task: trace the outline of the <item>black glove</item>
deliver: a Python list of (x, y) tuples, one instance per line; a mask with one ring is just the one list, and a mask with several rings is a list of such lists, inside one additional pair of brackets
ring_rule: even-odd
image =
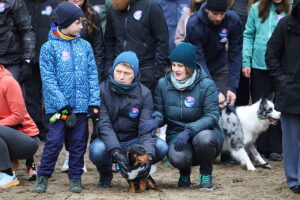
[(142, 163), (140, 167), (145, 167), (140, 171), (139, 172), (137, 176), (138, 178), (143, 179), (147, 178), (149, 175), (151, 168), (152, 163), (152, 159), (150, 155), (149, 154), (150, 159), (148, 163)]
[(64, 107), (59, 110), (58, 113), (65, 115), (71, 115), (69, 114), (73, 113), (73, 108), (69, 105), (68, 105)]
[(72, 112), (69, 116), (68, 114), (67, 117), (65, 121), (66, 126), (70, 128), (73, 128), (76, 124), (77, 119), (76, 115)]
[(121, 169), (119, 170), (123, 170), (122, 169), (126, 171), (126, 172), (130, 171), (129, 163), (127, 158), (122, 154), (118, 152), (116, 152), (115, 154), (114, 152), (113, 158), (116, 163), (118, 163)]
[(161, 122), (161, 118), (160, 117), (156, 117), (153, 119), (148, 120), (141, 124), (139, 132), (140, 135), (145, 135), (145, 134), (154, 132), (159, 126)]
[(96, 106), (88, 106), (88, 112), (87, 117), (94, 119), (96, 119), (98, 116), (99, 112), (99, 108)]
[(30, 79), (32, 75), (32, 66), (29, 64), (31, 63), (23, 62), (22, 66), (21, 64), (20, 73), (20, 82), (24, 82)]
[(175, 140), (174, 145), (175, 152), (176, 151), (181, 151), (183, 150), (185, 145), (187, 144), (189, 139), (190, 139), (192, 133), (189, 129), (185, 129), (185, 130), (178, 134), (178, 135)]

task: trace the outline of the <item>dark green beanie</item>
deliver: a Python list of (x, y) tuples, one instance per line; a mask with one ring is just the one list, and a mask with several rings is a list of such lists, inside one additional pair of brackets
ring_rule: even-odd
[(189, 43), (181, 43), (171, 52), (170, 59), (171, 62), (176, 62), (181, 63), (193, 70), (195, 70), (197, 66), (197, 63), (196, 50), (195, 46)]

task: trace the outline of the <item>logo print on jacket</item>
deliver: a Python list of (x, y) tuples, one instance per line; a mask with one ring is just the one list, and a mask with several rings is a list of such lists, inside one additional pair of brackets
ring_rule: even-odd
[(142, 16), (142, 11), (140, 10), (138, 10), (134, 12), (133, 16), (135, 20), (140, 20)]
[(191, 96), (187, 96), (189, 97), (186, 97), (184, 101), (184, 105), (187, 107), (192, 107), (195, 103), (195, 98)]
[(43, 9), (41, 13), (42, 15), (46, 15), (50, 16), (50, 14), (51, 14), (53, 9), (52, 6), (49, 5), (47, 6)]
[(181, 4), (179, 10), (181, 16), (183, 14), (185, 10), (189, 8), (187, 4)]
[(139, 109), (140, 108), (131, 108), (129, 112), (129, 116), (130, 118), (134, 118), (138, 117), (140, 112)]
[(0, 12), (4, 12), (6, 7), (6, 4), (2, 2), (0, 2)]
[(71, 58), (71, 53), (67, 51), (62, 51), (62, 61), (69, 61)]

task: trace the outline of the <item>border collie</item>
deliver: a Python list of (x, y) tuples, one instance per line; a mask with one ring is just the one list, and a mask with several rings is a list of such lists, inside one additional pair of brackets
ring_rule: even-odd
[(271, 168), (271, 166), (261, 157), (256, 148), (254, 144), (256, 140), (260, 133), (266, 131), (271, 124), (275, 125), (280, 118), (281, 113), (275, 110), (273, 102), (270, 99), (263, 98), (253, 104), (248, 106), (239, 106), (235, 108), (231, 106), (227, 106), (222, 110), (220, 120), (219, 122), (224, 134), (225, 138), (224, 142), (223, 151), (227, 150), (231, 153), (232, 157), (248, 170), (253, 171), (256, 169), (252, 163), (248, 155), (249, 154), (252, 160), (258, 165), (255, 166), (262, 166), (266, 168)]

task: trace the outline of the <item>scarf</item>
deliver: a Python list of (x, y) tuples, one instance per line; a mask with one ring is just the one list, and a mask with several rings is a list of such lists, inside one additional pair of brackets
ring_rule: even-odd
[(137, 85), (137, 83), (136, 82), (129, 84), (122, 84), (117, 82), (112, 76), (111, 74), (109, 77), (109, 82), (110, 86), (116, 90), (119, 94), (127, 94), (134, 89)]
[(176, 80), (176, 79), (175, 75), (171, 72), (171, 81), (175, 88), (181, 91), (185, 90), (188, 87), (194, 83), (197, 73), (197, 70), (194, 70), (193, 74), (190, 78), (183, 80)]

